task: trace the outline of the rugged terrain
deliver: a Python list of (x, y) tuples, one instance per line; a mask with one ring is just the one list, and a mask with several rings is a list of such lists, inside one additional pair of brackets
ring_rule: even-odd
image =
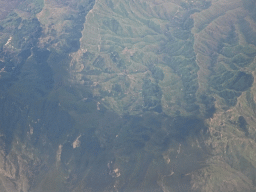
[(0, 192), (24, 192), (63, 191), (71, 192), (126, 191), (153, 191), (157, 192), (200, 191), (205, 192), (256, 191), (256, 145), (255, 141), (256, 129), (256, 85), (254, 80), (256, 73), (256, 4), (254, 0), (129, 0), (34, 0), (10, 1), (0, 0)]

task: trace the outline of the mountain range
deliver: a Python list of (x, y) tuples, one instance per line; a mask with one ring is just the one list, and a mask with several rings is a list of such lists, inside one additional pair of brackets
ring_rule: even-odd
[(256, 68), (256, 2), (251, 0), (95, 0), (0, 0), (0, 192), (7, 192), (129, 192), (134, 191), (171, 192), (190, 191), (211, 192), (256, 191), (256, 86), (255, 82)]

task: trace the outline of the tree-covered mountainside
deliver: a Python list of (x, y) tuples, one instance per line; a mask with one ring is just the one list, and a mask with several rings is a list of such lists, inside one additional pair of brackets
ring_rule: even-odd
[(256, 2), (252, 0), (83, 0), (9, 0), (0, 0), (0, 192), (119, 192), (143, 191), (166, 192), (196, 191), (209, 192), (256, 191), (256, 96), (256, 86), (254, 81), (256, 74)]

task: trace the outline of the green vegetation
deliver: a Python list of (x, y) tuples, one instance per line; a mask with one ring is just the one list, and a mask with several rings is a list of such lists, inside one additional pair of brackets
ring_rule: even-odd
[(34, 46), (35, 46), (38, 41), (38, 39), (41, 35), (42, 27), (41, 29), (40, 22), (35, 18), (28, 20), (23, 20), (21, 23), (21, 27), (20, 29), (16, 28), (15, 32), (14, 30), (13, 38), (14, 46), (21, 49), (29, 49)]
[(113, 19), (110, 19), (103, 21), (103, 24), (109, 28), (112, 32), (117, 33), (120, 27), (120, 25), (118, 21), (112, 18)]
[(240, 71), (236, 72), (231, 71), (227, 71), (212, 77), (210, 82), (212, 87), (216, 90), (217, 90), (219, 95), (223, 98), (225, 99), (228, 104), (228, 105), (233, 106), (236, 104), (236, 98), (241, 95), (241, 92), (247, 90), (250, 86), (251, 88), (254, 79), (252, 75)]
[[(185, 40), (187, 40), (188, 39), (190, 35), (190, 31), (186, 30), (175, 29), (173, 33), (173, 36), (178, 39)], [(188, 28), (189, 30), (189, 27)]]
[(68, 20), (68, 22), (64, 27), (63, 32), (59, 38), (59, 41), (64, 41), (64, 42), (61, 48), (64, 53), (68, 53), (77, 51), (80, 47), (80, 41), (79, 41), (82, 36), (82, 34), (81, 33), (84, 27), (85, 18), (88, 12), (93, 7), (94, 3), (94, 1), (91, 1), (87, 2), (87, 1), (83, 4), (76, 5), (77, 12), (71, 16), (64, 18), (64, 20)]
[(179, 75), (182, 80), (183, 85), (184, 89), (184, 94), (185, 94), (184, 98), (188, 106), (187, 106), (186, 110), (189, 112), (195, 111), (199, 109), (197, 105), (195, 103), (197, 99), (196, 98), (196, 93), (198, 88), (197, 75), (198, 67), (195, 62), (194, 58), (188, 59), (186, 59), (182, 57), (174, 57), (171, 59), (170, 60), (168, 65), (173, 69), (175, 73)]
[(105, 66), (105, 62), (103, 57), (99, 56), (94, 60), (94, 61), (92, 65), (96, 67), (101, 69)]
[(244, 132), (245, 132), (245, 133), (247, 137), (249, 133), (248, 130), (248, 125), (244, 117), (243, 116), (239, 116), (238, 121), (239, 128)]
[(95, 55), (92, 53), (88, 51), (87, 52), (83, 54), (82, 58), (83, 60), (87, 60), (91, 61), (94, 57)]
[[(248, 90), (252, 85), (254, 78), (249, 72), (239, 71), (242, 69), (250, 68), (251, 64), (253, 63), (256, 53), (255, 46), (248, 44), (243, 46), (238, 44), (238, 37), (235, 27), (232, 25), (227, 37), (219, 43), (218, 53), (221, 55), (221, 59), (215, 59), (215, 61), (212, 65), (216, 67), (211, 68), (212, 72), (212, 75), (209, 82), (211, 86), (217, 93), (220, 96), (225, 100), (228, 106), (235, 106), (237, 101), (237, 97), (239, 97), (243, 91)], [(240, 28), (244, 35), (248, 43), (254, 44), (252, 39), (247, 39), (253, 37), (252, 31), (246, 22), (241, 20), (239, 23), (240, 24)], [(211, 58), (214, 59), (214, 54)]]
[(256, 51), (254, 47), (250, 46), (244, 46), (238, 45), (236, 46), (231, 46), (233, 47), (229, 46), (223, 47), (221, 50), (221, 54), (225, 56), (225, 57), (229, 57), (230, 58), (234, 57), (239, 54), (244, 54), (249, 57), (252, 57), (256, 55)]
[(7, 17), (4, 20), (0, 21), (1, 27), (1, 32), (7, 32), (12, 33), (14, 29), (15, 30), (19, 26), (22, 20), (17, 14), (18, 13), (12, 12), (10, 13), (9, 13)]
[(28, 12), (34, 15), (35, 15), (41, 11), (44, 6), (44, 0), (27, 0), (23, 2), (19, 5), (19, 9), (23, 11)]
[(144, 100), (144, 106), (146, 110), (152, 110), (160, 113), (162, 112), (162, 108), (161, 103), (162, 93), (161, 89), (158, 85), (153, 83), (150, 79), (145, 79), (142, 88), (142, 93)]
[(157, 81), (155, 82), (162, 81), (164, 78), (164, 74), (161, 68), (156, 66), (157, 65), (152, 64), (148, 64), (147, 66), (150, 71), (151, 71), (152, 75), (152, 77)]
[(240, 29), (245, 37), (248, 44), (252, 44), (256, 46), (256, 33), (252, 28), (250, 25), (250, 23), (244, 19), (241, 19), (239, 23), (240, 27)]

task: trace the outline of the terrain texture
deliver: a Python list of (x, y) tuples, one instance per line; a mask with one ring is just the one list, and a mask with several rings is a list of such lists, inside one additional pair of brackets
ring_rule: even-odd
[(256, 58), (256, 2), (251, 0), (86, 0), (0, 0), (0, 192), (7, 192), (129, 192), (133, 191), (176, 192), (190, 191), (211, 192), (256, 191)]

